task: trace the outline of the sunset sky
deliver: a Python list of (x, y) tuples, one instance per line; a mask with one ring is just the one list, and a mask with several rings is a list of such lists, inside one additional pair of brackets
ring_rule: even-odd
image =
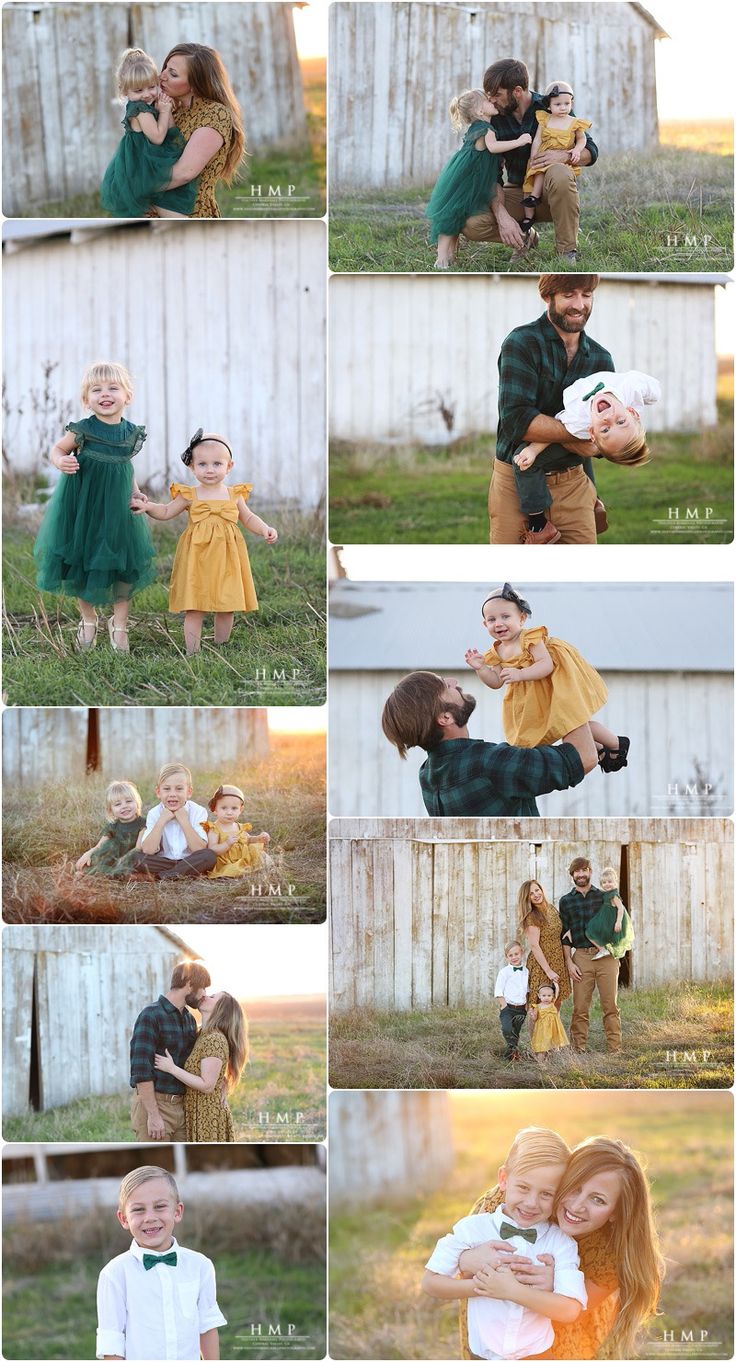
[(206, 965), (212, 978), (212, 992), (223, 990), (243, 999), (282, 996), (325, 994), (327, 983), (327, 928), (325, 924), (258, 925), (249, 923), (236, 926), (210, 926), (184, 925), (171, 928)]

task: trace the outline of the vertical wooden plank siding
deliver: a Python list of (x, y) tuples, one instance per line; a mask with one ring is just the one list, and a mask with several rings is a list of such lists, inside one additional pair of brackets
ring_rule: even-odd
[[(330, 428), (333, 439), (395, 443), (418, 441), (433, 445), (479, 431), (494, 431), (497, 420), (497, 357), (503, 340), (512, 329), (536, 318), (543, 309), (534, 279), (388, 276), (333, 277), (330, 284), (331, 344)], [(715, 286), (698, 283), (604, 280), (597, 291), (588, 332), (611, 352), (618, 370), (636, 368), (660, 377), (663, 399), (646, 413), (648, 431), (693, 430), (716, 424)], [(483, 346), (447, 345), (447, 337), (475, 335), (482, 327)], [(441, 414), (439, 398), (455, 412), (451, 431)], [(694, 348), (699, 358), (695, 373), (688, 359)]]
[(352, 845), (350, 841), (330, 841), (329, 849), (331, 914), (330, 919), (331, 963), (331, 991), (337, 1007), (349, 1010), (355, 1006), (355, 965), (352, 952), (353, 944), (352, 902), (353, 898), (352, 859)]
[(11, 798), (13, 790), (33, 786), (45, 780), (61, 781), (64, 785), (79, 783), (84, 779), (86, 768), (87, 710), (77, 707), (61, 709), (6, 708), (2, 717), (3, 751), (3, 778), (7, 798)]
[(10, 928), (6, 928), (2, 954), (2, 1013), (3, 1115), (21, 1114), (28, 1111), (31, 1062), (31, 1037), (34, 961), (33, 952), (12, 948), (7, 938)]

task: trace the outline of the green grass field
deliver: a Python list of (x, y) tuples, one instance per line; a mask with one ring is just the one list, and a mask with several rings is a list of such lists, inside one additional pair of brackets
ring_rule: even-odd
[[(373, 1012), (366, 1009), (332, 1015), (330, 1023), (330, 1082), (334, 1088), (480, 1088), (727, 1088), (733, 1083), (733, 991), (731, 986), (686, 984), (667, 989), (619, 990), (623, 1032), (623, 1052), (619, 1057), (607, 1054), (597, 994), (592, 1008), (588, 1054), (580, 1055), (565, 1050), (541, 1069), (529, 1052), (529, 1032), (524, 1027), (521, 1039), (523, 1060), (512, 1067), (504, 1060), (505, 1050), (495, 1003), (473, 1008), (438, 1008), (431, 1011)], [(573, 1002), (563, 1002), (562, 1019), (568, 1034)], [(686, 1052), (696, 1058), (675, 1061), (667, 1051)]]
[[(556, 1128), (571, 1145), (592, 1134), (624, 1139), (644, 1156), (653, 1190), (656, 1219), (667, 1269), (661, 1300), (662, 1315), (650, 1325), (640, 1356), (653, 1359), (731, 1358), (733, 1322), (732, 1239), (732, 1104), (728, 1094), (539, 1093), (530, 1106), (529, 1094), (451, 1094), (455, 1168), (442, 1187), (419, 1200), (343, 1212), (330, 1203), (330, 1355), (338, 1359), (454, 1359), (458, 1357), (457, 1306), (438, 1306), (420, 1293), (421, 1271), (437, 1239), (495, 1182), (496, 1171), (516, 1132), (531, 1122)], [(680, 1332), (708, 1330), (708, 1344), (680, 1342)], [(677, 1341), (668, 1347), (663, 1341), (663, 1331), (675, 1329)], [(382, 1151), (377, 1143), (374, 1157), (380, 1161)]]
[[(314, 59), (301, 64), (309, 143), (307, 149), (277, 151), (250, 157), (231, 186), (219, 185), (215, 194), (222, 218), (321, 218), (325, 213), (326, 77), (326, 59)], [(103, 218), (111, 216), (100, 205), (99, 194), (94, 192), (34, 206), (31, 215), (40, 218)], [(105, 167), (100, 167), (101, 178)]]
[[(580, 226), (577, 264), (564, 261), (564, 271), (636, 272), (729, 271), (733, 264), (733, 144), (727, 140), (728, 124), (714, 124), (701, 127), (701, 145), (693, 145), (676, 126), (662, 128), (662, 143), (655, 152), (602, 155), (595, 167), (584, 170), (579, 178)], [(422, 272), (433, 269), (435, 250), (428, 243), (428, 223), (424, 213), (432, 185), (330, 197), (330, 267), (335, 272)], [(463, 241), (455, 272), (543, 272), (560, 267), (551, 224), (540, 224), (541, 243), (518, 263), (510, 264), (510, 250), (503, 246)]]
[[(6, 703), (13, 705), (321, 705), (325, 698), (325, 562), (322, 517), (276, 508), (271, 514), (281, 536), (275, 547), (250, 534), (247, 545), (259, 602), (258, 612), (237, 616), (231, 640), (223, 647), (214, 646), (211, 615), (204, 622), (202, 652), (187, 658), (183, 636), (183, 615), (168, 614), (168, 583), (180, 530), (156, 522), (152, 531), (157, 554), (158, 580), (132, 599), (130, 625), (130, 655), (113, 654), (107, 636), (107, 610), (101, 610), (97, 647), (84, 653), (76, 652), (74, 644), (79, 615), (76, 600), (36, 590), (33, 542), (40, 516), (24, 517), (6, 481), (4, 539), (4, 682)], [(33, 490), (24, 483), (21, 488), (30, 496)]]
[[(415, 445), (395, 448), (332, 441), (330, 452), (329, 538), (335, 544), (382, 543), (488, 543), (489, 531), (487, 499), (495, 442), (493, 433), (461, 438), (444, 447)], [(608, 510), (609, 529), (599, 540), (605, 544), (693, 543), (722, 544), (733, 541), (733, 399), (719, 399), (719, 426), (693, 434), (651, 434), (652, 462), (635, 470), (620, 469), (601, 459), (595, 463), (596, 484)], [(699, 508), (699, 520), (686, 519), (686, 508)], [(670, 508), (679, 508), (679, 519), (670, 519)]]
[[(75, 874), (74, 865), (81, 852), (95, 844), (104, 825), (104, 794), (109, 777), (89, 774), (72, 799), (59, 783), (24, 789), (23, 799), (5, 803), (3, 823), (3, 920), (29, 924), (41, 922), (131, 923), (322, 922), (325, 916), (325, 736), (301, 733), (292, 735), (271, 734), (269, 756), (239, 775), (253, 826), (271, 833), (272, 869), (238, 879), (196, 879), (181, 881), (114, 880), (104, 876)], [(218, 787), (222, 773), (194, 770), (194, 797)], [(145, 809), (155, 802), (153, 771), (138, 778)], [(28, 836), (29, 819), (38, 834), (31, 842)]]
[[(237, 1141), (280, 1142), (323, 1141), (325, 1134), (326, 1050), (324, 1008), (314, 999), (314, 1005), (300, 1008), (257, 1000), (252, 1003), (243, 1000), (249, 1021), (250, 1057), (240, 1085), (229, 1097)], [(51, 1110), (6, 1119), (3, 1124), (4, 1139), (25, 1142), (115, 1142), (136, 1140), (129, 1119), (130, 1095), (128, 1090), (101, 1098), (82, 1099)]]

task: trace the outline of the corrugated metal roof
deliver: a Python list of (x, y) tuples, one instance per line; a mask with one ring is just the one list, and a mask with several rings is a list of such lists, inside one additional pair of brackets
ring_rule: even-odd
[[(733, 589), (730, 583), (558, 583), (532, 584), (515, 581), (513, 585), (533, 608), (530, 626), (545, 624), (550, 633), (576, 646), (591, 664), (601, 671), (655, 671), (731, 672), (733, 668)], [(500, 583), (374, 583), (339, 581), (330, 586), (330, 667), (335, 671), (441, 669), (458, 678), (465, 672), (464, 652), (472, 646), (482, 651), (491, 644), (479, 614), (486, 595)]]

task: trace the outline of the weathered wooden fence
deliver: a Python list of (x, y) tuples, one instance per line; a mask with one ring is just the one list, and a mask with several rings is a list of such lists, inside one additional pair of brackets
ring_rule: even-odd
[[(133, 376), (135, 396), (125, 415), (148, 429), (148, 440), (135, 460), (136, 476), (166, 498), (170, 481), (191, 480), (179, 457), (197, 427), (221, 432), (233, 447), (234, 466), (229, 480), (253, 483), (253, 509), (266, 502), (291, 502), (308, 509), (318, 505), (324, 493), (324, 358), (325, 308), (324, 225), (320, 223), (227, 223), (214, 233), (209, 223), (170, 224), (163, 232), (148, 224), (76, 232), (39, 237), (6, 256), (4, 268), (5, 380), (5, 454), (12, 472), (39, 471), (67, 421), (86, 415), (78, 397), (82, 374), (91, 361), (107, 359), (124, 363)], [(102, 308), (90, 281), (104, 278), (111, 306)]]
[[(592, 133), (603, 153), (650, 150), (658, 141), (654, 40), (664, 35), (654, 19), (637, 3), (539, 3), (534, 0), (504, 0), (503, 5), (480, 3), (392, 3), (359, 4), (339, 2), (330, 6), (330, 185), (332, 191), (430, 184), (455, 145), (447, 111), (452, 96), (467, 88), (480, 86), (486, 66), (503, 57), (521, 58), (528, 66), (531, 89), (542, 90), (552, 81), (562, 77), (574, 86), (576, 114), (593, 122)], [(637, 117), (632, 119), (626, 101), (621, 98), (621, 63), (610, 59), (612, 49), (625, 61), (626, 79), (637, 92)]]
[(384, 1201), (401, 1201), (439, 1186), (452, 1168), (454, 1157), (448, 1097), (446, 1093), (342, 1092), (330, 1094), (329, 1173), (330, 1204), (338, 1206), (369, 1205)]
[(9, 925), (3, 932), (2, 966), (3, 1070), (3, 1115), (25, 1114), (31, 1106), (42, 1111), (82, 1097), (113, 1093), (128, 1088), (130, 1034), (138, 1012), (168, 988), (173, 964), (187, 956), (187, 947), (165, 929), (143, 925), (114, 930), (101, 926), (30, 927)]
[[(500, 276), (439, 278), (370, 275), (332, 278), (330, 286), (330, 433), (333, 438), (355, 441), (443, 444), (469, 433), (494, 431), (498, 416), (498, 354), (508, 332), (535, 319), (545, 310), (534, 278)], [(646, 425), (650, 431), (699, 429), (717, 422), (716, 389), (715, 303), (717, 275), (684, 281), (605, 278), (598, 287), (587, 331), (610, 351), (618, 370), (635, 368), (660, 378), (663, 400), (647, 410)], [(693, 346), (699, 360), (693, 373)]]
[(215, 707), (182, 709), (112, 708), (90, 711), (82, 708), (54, 709), (12, 708), (3, 712), (3, 776), (6, 798), (15, 789), (33, 787), (46, 780), (53, 780), (73, 788), (85, 779), (92, 747), (96, 771), (111, 780), (118, 778), (145, 779), (150, 784), (162, 764), (178, 759), (194, 770), (230, 772), (234, 781), (238, 770), (269, 755), (267, 710), (261, 709), (224, 709)]
[(193, 3), (11, 3), (3, 8), (3, 206), (6, 216), (34, 216), (34, 208), (79, 194), (95, 192), (121, 135), (122, 106), (115, 100), (114, 74), (122, 51), (129, 46), (142, 46), (159, 65), (176, 43), (199, 42), (219, 50), (244, 116), (248, 148), (257, 153), (279, 148), (305, 148), (308, 138), (302, 83), (293, 30), (292, 6), (287, 3), (226, 3), (198, 0)]
[(381, 820), (337, 819), (330, 824), (332, 1006), (336, 1010), (366, 1007), (401, 1011), (446, 1006), (470, 1006), (488, 1001), (507, 941), (518, 936), (517, 892), (523, 881), (536, 878), (554, 903), (571, 888), (568, 867), (575, 856), (587, 855), (596, 875), (607, 863), (625, 871), (627, 900), (637, 935), (632, 957), (631, 982), (641, 987), (729, 979), (733, 969), (733, 828), (726, 819), (667, 819), (516, 820), (468, 819)]

